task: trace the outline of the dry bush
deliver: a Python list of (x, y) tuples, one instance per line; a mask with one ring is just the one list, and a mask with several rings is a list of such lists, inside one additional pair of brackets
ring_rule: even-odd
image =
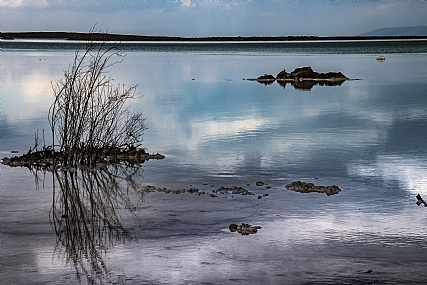
[(105, 42), (88, 41), (84, 52), (76, 51), (74, 60), (64, 72), (64, 78), (52, 84), (55, 100), (49, 111), (49, 121), (52, 133), (52, 147), (58, 155), (57, 161), (64, 165), (77, 163), (86, 164), (93, 164), (105, 158), (110, 151), (134, 148), (140, 146), (143, 139), (146, 118), (142, 115), (142, 111), (132, 113), (126, 105), (130, 99), (134, 99), (139, 96), (136, 91), (137, 85), (126, 87), (122, 84), (115, 83), (108, 70), (112, 66), (124, 61), (125, 55), (119, 44), (110, 45)]

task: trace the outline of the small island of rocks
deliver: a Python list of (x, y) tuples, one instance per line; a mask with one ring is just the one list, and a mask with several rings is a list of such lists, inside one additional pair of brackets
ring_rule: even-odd
[(277, 74), (277, 77), (270, 74), (265, 74), (260, 76), (256, 78), (250, 78), (246, 80), (252, 81), (256, 81), (263, 84), (267, 85), (271, 84), (276, 80), (281, 86), (285, 87), (286, 83), (290, 83), (294, 87), (297, 89), (309, 90), (315, 85), (323, 85), (332, 86), (341, 85), (345, 81), (350, 79), (340, 72), (332, 72), (322, 73), (314, 71), (309, 65), (304, 67), (296, 68), (295, 70), (289, 73), (284, 69)]

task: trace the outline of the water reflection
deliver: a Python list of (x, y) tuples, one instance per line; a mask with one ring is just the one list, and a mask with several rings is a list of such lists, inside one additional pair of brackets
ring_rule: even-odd
[[(315, 80), (311, 80), (291, 81), (277, 80), (278, 84), (284, 88), (289, 84), (293, 87), (298, 90), (310, 91), (314, 86), (340, 86), (347, 80), (337, 80), (329, 81), (325, 80), (323, 81)], [(255, 80), (259, 83), (267, 86), (268, 85), (272, 85), (276, 80), (272, 79), (273, 80)]]
[(120, 166), (107, 168), (96, 171), (86, 171), (79, 169), (74, 172), (53, 172), (55, 183), (59, 189), (54, 186), (52, 207), (50, 213), (50, 220), (56, 233), (57, 239), (55, 250), (58, 256), (63, 257), (67, 263), (73, 265), (79, 280), (85, 275), (89, 284), (103, 284), (105, 280), (112, 278), (109, 274), (109, 269), (103, 258), (110, 248), (118, 244), (122, 244), (134, 238), (132, 230), (124, 225), (122, 215), (124, 210), (132, 215), (134, 220), (138, 220), (136, 207), (130, 198), (130, 190), (136, 190), (137, 186), (135, 178), (139, 176), (142, 170), (140, 167), (126, 168)]
[(420, 155), (417, 157), (390, 155), (378, 155), (374, 161), (356, 161), (348, 164), (348, 173), (353, 176), (357, 176), (365, 178), (379, 178), (387, 184), (397, 182), (400, 187), (401, 188), (408, 191), (414, 195), (419, 194), (427, 197), (427, 169), (426, 164), (427, 158)]
[(323, 81), (308, 80), (305, 80), (301, 81), (293, 81), (289, 82), (283, 81), (277, 81), (284, 89), (288, 83), (289, 84), (296, 89), (300, 90), (309, 91), (315, 86), (341, 86), (346, 80)]

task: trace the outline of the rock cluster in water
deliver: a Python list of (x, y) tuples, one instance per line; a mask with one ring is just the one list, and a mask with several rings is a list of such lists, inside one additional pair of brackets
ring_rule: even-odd
[(277, 80), (293, 80), (291, 81), (298, 80), (300, 81), (305, 80), (332, 80), (330, 81), (336, 80), (340, 81), (350, 79), (340, 72), (333, 72), (321, 73), (313, 71), (313, 70), (310, 66), (306, 66), (306, 67), (297, 68), (289, 74), (284, 68), (275, 78)]
[(289, 73), (284, 69), (278, 73), (276, 77), (270, 74), (265, 74), (255, 79), (258, 81), (275, 81), (273, 80), (282, 81), (293, 81), (312, 80), (316, 80), (323, 81), (321, 80), (336, 81), (341, 81), (350, 79), (340, 72), (332, 72), (322, 73), (316, 72), (309, 66), (297, 68), (293, 71)]
[(154, 186), (148, 185), (141, 188), (141, 192), (145, 193), (154, 192), (159, 192), (177, 194), (187, 193), (196, 195), (200, 196), (202, 195), (206, 195), (214, 198), (218, 197), (218, 194), (229, 195), (229, 194), (238, 195), (254, 195), (253, 193), (242, 187), (237, 186), (227, 187), (222, 186), (216, 189), (210, 191), (206, 191), (193, 187), (186, 189), (179, 189), (175, 190), (164, 188), (158, 188)]
[[(126, 162), (132, 164), (140, 164), (151, 159), (162, 159), (166, 157), (158, 153), (156, 154), (152, 154), (146, 153), (144, 149), (140, 148), (122, 148), (113, 147), (107, 148), (97, 149), (90, 153), (97, 157), (96, 163), (90, 166), (96, 168), (101, 168), (109, 164), (113, 164), (121, 162)], [(60, 163), (65, 154), (46, 148), (39, 151), (33, 151), (30, 149), (27, 153), (20, 156), (6, 157), (2, 158), (2, 164), (14, 167), (20, 166), (25, 167), (39, 167), (47, 170), (73, 168), (74, 166), (65, 166)], [(77, 150), (77, 154), (73, 159), (76, 161), (88, 161), (88, 158), (83, 156), (79, 157), (79, 153)], [(75, 166), (83, 167), (87, 164), (80, 165), (78, 162)]]
[(254, 79), (247, 79), (253, 81), (257, 81), (263, 84), (267, 85), (271, 84), (276, 80), (281, 86), (285, 87), (288, 82), (294, 87), (298, 89), (310, 90), (314, 85), (323, 85), (332, 86), (341, 85), (345, 81), (350, 79), (340, 72), (332, 72), (322, 73), (316, 72), (309, 66), (297, 68), (293, 71), (289, 73), (284, 69), (275, 76), (269, 74), (265, 74)]
[(312, 183), (308, 183), (299, 181), (295, 181), (291, 183), (286, 185), (287, 189), (302, 193), (312, 193), (310, 192), (324, 193), (328, 196), (338, 194), (341, 190), (339, 187), (334, 185), (330, 186), (317, 186)]
[(236, 232), (242, 235), (248, 235), (257, 233), (257, 230), (262, 228), (259, 226), (252, 226), (249, 224), (242, 223), (241, 225), (234, 224), (230, 224), (229, 228), (230, 232)]

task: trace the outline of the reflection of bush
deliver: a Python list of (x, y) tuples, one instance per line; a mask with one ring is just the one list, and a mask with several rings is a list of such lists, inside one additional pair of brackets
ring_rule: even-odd
[(103, 255), (114, 245), (128, 241), (132, 239), (132, 232), (124, 226), (120, 214), (123, 209), (130, 209), (133, 217), (137, 218), (132, 209), (136, 209), (129, 196), (129, 190), (135, 190), (137, 185), (134, 179), (139, 173), (142, 168), (135, 168), (130, 173), (128, 168), (115, 168), (92, 171), (85, 171), (78, 169), (74, 172), (54, 172), (54, 176), (59, 188), (59, 192), (54, 185), (53, 203), (50, 215), (50, 220), (54, 227), (57, 237), (56, 253), (63, 255), (67, 263), (72, 263), (79, 279), (82, 274), (86, 275), (88, 284), (103, 284), (105, 280), (109, 278), (109, 270), (103, 259)]

